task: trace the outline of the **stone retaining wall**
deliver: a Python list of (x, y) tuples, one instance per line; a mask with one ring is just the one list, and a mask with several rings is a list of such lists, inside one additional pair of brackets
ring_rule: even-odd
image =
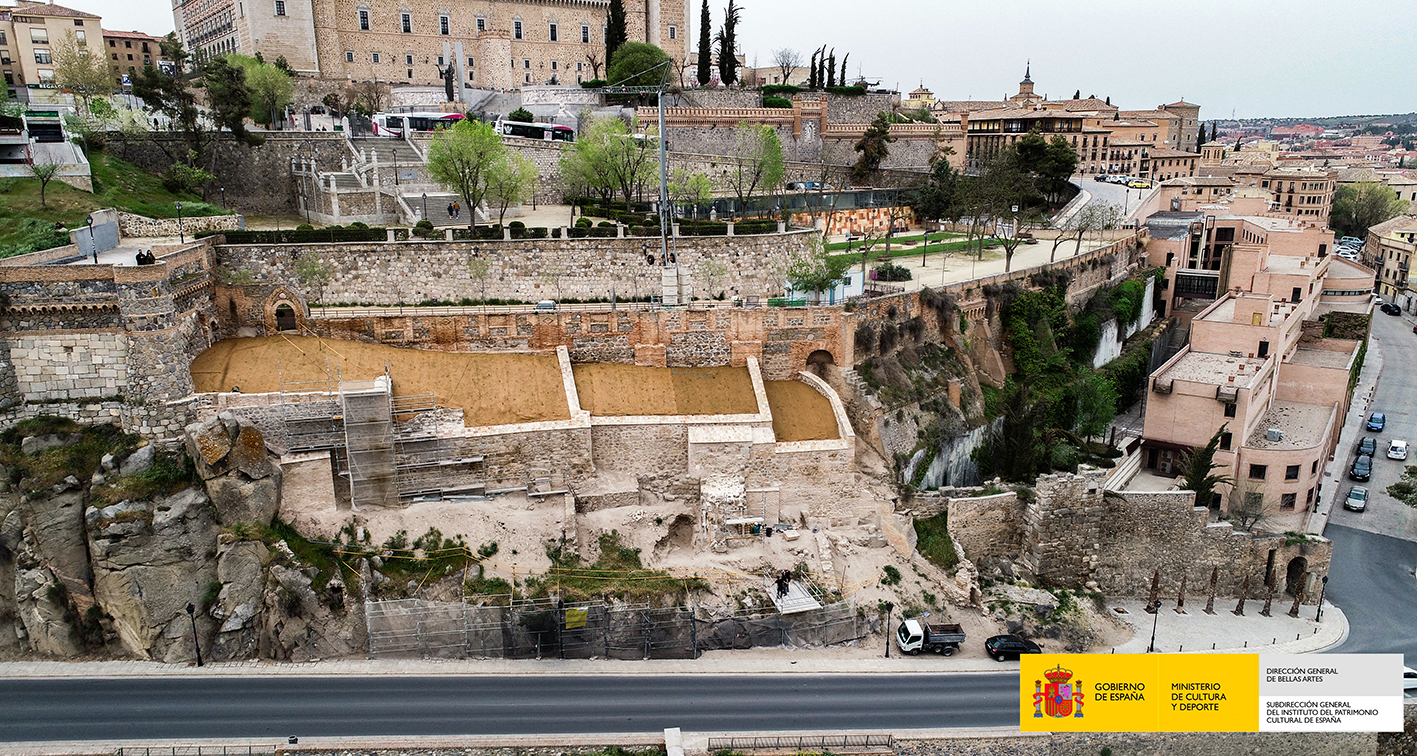
[(971, 498), (950, 498), (946, 506), (948, 531), (961, 557), (977, 563), (984, 557), (1013, 558), (1020, 552), (1024, 504), (1016, 493), (1009, 492), (991, 496)]
[(70, 332), (53, 335), (31, 333), (9, 340), (9, 355), (14, 367), (18, 392), (29, 401), (45, 401), (109, 397), (125, 393), (127, 386), (128, 360), (128, 339), (123, 333), (78, 333)]
[(897, 740), (894, 749), (895, 756), (1095, 756), (1107, 749), (1118, 755), (1215, 756), (1222, 754), (1246, 754), (1250, 756), (1380, 756), (1379, 735), (1372, 733), (1052, 733), (1007, 735), (994, 737), (967, 737), (933, 740)]
[[(119, 211), (119, 225), (124, 237), (156, 237), (179, 236), (179, 220), (175, 218), (156, 219)], [(225, 215), (221, 216), (210, 216), (188, 217), (180, 219), (180, 231), (190, 237), (201, 231), (245, 230), (245, 218), (240, 215)]]

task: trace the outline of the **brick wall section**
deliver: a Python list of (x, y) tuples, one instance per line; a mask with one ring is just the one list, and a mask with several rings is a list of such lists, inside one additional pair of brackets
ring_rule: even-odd
[[(643, 247), (655, 248), (653, 239), (593, 239), (456, 242), (428, 242), (273, 245), (223, 245), (217, 253), (220, 264), (232, 270), (248, 270), (259, 280), (294, 282), (294, 258), (309, 253), (333, 267), (334, 277), (324, 290), (323, 301), (385, 305), (437, 299), (451, 301), (470, 299), (497, 298), (530, 301), (568, 297), (609, 297), (613, 283), (620, 296), (659, 294), (661, 268), (647, 264)], [(776, 292), (769, 272), (806, 248), (810, 232), (793, 232), (783, 235), (681, 238), (677, 241), (678, 259), (688, 282), (701, 289), (707, 285), (699, 272), (704, 262), (715, 259), (727, 266), (727, 276), (716, 284), (719, 290), (763, 296)], [(489, 259), (491, 267), (485, 281), (472, 279), (466, 264), (475, 255)], [(562, 273), (557, 282), (550, 278), (554, 272)]]

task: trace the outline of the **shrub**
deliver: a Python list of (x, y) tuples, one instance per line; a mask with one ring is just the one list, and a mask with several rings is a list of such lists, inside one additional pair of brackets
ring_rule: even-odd
[(776, 85), (766, 85), (760, 88), (765, 97), (785, 97), (790, 98), (791, 95), (801, 92), (802, 88), (796, 86), (784, 84), (778, 84)]
[(591, 220), (584, 217), (582, 217), (577, 220), (575, 224), (575, 228), (590, 228), (594, 225)]
[(824, 90), (831, 94), (846, 96), (863, 96), (867, 93), (866, 86), (859, 86), (841, 87), (828, 87)]
[(296, 227), (295, 231), (308, 231), (313, 230), (314, 227), (308, 223), (302, 223)]
[(514, 231), (520, 230), (524, 230), (526, 227), (523, 222), (515, 220), (508, 224), (508, 227)]
[(581, 87), (589, 89), (602, 88), (606, 86), (607, 84), (606, 80), (602, 79), (594, 79), (581, 82)]
[(350, 224), (347, 228), (354, 229), (367, 229), (370, 227), (368, 225), (362, 222), (357, 221)]
[(908, 268), (890, 263), (885, 263), (875, 269), (876, 279), (880, 281), (908, 281), (912, 279), (912, 273)]
[(435, 231), (433, 225), (428, 219), (424, 219), (418, 221), (413, 228), (413, 234), (421, 238), (425, 238)]
[(763, 107), (768, 108), (792, 108), (792, 100), (781, 97), (763, 97)]
[(526, 122), (533, 122), (536, 118), (531, 112), (522, 107), (519, 107), (509, 113), (507, 119), (511, 121)]
[(902, 577), (900, 571), (892, 565), (887, 565), (883, 567), (884, 576), (881, 580), (882, 585), (896, 585), (900, 583)]

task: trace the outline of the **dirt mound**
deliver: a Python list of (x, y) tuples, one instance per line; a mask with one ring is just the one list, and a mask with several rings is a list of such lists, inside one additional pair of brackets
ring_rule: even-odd
[(773, 430), (778, 442), (836, 439), (840, 437), (836, 419), (829, 400), (806, 383), (795, 380), (781, 381), (765, 381), (765, 389), (773, 417)]
[[(345, 380), (368, 380), (384, 373), (386, 364), (393, 378), (395, 396), (434, 394), (440, 406), (463, 409), (468, 426), (498, 425), (570, 419), (557, 357), (553, 354), (447, 353), (306, 337), (276, 336), (222, 340), (196, 358), (190, 368), (196, 392), (225, 392), (237, 387), (244, 393), (279, 392), (282, 383), (326, 381), (327, 372)], [(304, 390), (319, 390), (311, 385)]]
[(661, 368), (614, 364), (577, 364), (573, 369), (581, 406), (593, 415), (608, 416), (752, 414), (759, 412), (747, 368), (722, 367), (700, 368)]

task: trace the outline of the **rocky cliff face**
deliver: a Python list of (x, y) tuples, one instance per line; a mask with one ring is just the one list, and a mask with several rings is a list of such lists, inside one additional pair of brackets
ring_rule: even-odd
[[(280, 470), (256, 428), (225, 416), (189, 427), (185, 451), (161, 451), (108, 428), (83, 429), (55, 420), (30, 421), (0, 435), (0, 657), (127, 657), (181, 664), (195, 659), (193, 628), (206, 660), (256, 659), (301, 660), (361, 653), (364, 644), (362, 616), (337, 576), (332, 580), (304, 562), (269, 527), (279, 505)], [(64, 431), (34, 434), (35, 425)]]

